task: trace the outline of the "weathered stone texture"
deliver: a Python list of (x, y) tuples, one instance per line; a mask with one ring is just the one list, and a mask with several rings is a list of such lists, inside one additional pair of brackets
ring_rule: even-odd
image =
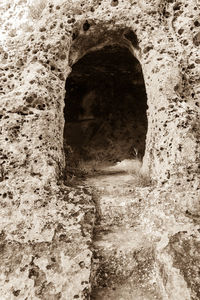
[(200, 149), (199, 128), (200, 124), (199, 111), (199, 67), (200, 63), (199, 54), (200, 37), (199, 26), (199, 9), (196, 0), (185, 1), (139, 0), (99, 1), (45, 0), (3, 0), (0, 4), (0, 134), (0, 207), (1, 255), (0, 296), (2, 300), (13, 299), (88, 299), (90, 283), (92, 229), (95, 216), (95, 208), (90, 196), (83, 188), (71, 189), (65, 186), (63, 179), (64, 162), (63, 143), (65, 82), (73, 64), (90, 50), (113, 44), (119, 44), (129, 48), (142, 65), (148, 100), (148, 129), (143, 167), (159, 185), (152, 191), (140, 191), (142, 198), (146, 200), (145, 209), (142, 216), (144, 229), (154, 241), (156, 261), (159, 265), (163, 299), (188, 299), (198, 300), (200, 296), (198, 242), (199, 199), (198, 190), (200, 169), (199, 158)]

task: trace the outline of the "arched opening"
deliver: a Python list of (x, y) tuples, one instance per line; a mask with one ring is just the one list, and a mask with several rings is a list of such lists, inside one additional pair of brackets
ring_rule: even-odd
[(95, 161), (96, 165), (110, 165), (127, 159), (131, 159), (135, 158), (142, 159), (145, 151), (145, 143), (147, 128), (147, 118), (146, 114), (147, 104), (147, 99), (142, 71), (140, 63), (131, 53), (127, 48), (116, 45), (106, 46), (102, 49), (90, 52), (84, 56), (73, 65), (71, 73), (66, 81), (65, 116), (65, 124), (64, 135), (66, 154), (66, 164), (70, 167), (76, 167), (78, 163), (85, 165)]

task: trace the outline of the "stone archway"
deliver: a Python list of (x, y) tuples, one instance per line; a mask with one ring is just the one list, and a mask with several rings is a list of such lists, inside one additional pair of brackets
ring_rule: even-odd
[[(87, 82), (83, 74), (86, 70), (88, 78), (93, 76), (96, 68), (96, 74), (104, 73), (104, 81), (107, 81), (107, 88), (104, 88), (102, 83), (100, 88), (106, 93), (106, 89), (113, 93), (111, 86), (116, 86), (115, 90), (120, 89), (117, 80), (117, 76), (122, 77), (123, 84), (122, 85), (126, 95), (126, 105), (132, 106), (131, 110), (135, 110), (138, 119), (142, 118), (141, 123), (140, 120), (136, 126), (132, 123), (132, 136), (130, 133), (130, 141), (125, 147), (125, 155), (120, 157), (115, 157), (116, 161), (127, 159), (138, 157), (141, 161), (145, 153), (147, 129), (147, 97), (146, 93), (145, 80), (143, 76), (143, 66), (142, 53), (138, 43), (138, 39), (136, 34), (131, 28), (115, 25), (115, 29), (109, 30), (109, 24), (104, 23), (95, 24), (90, 20), (86, 20), (78, 31), (74, 30), (72, 34), (72, 43), (69, 52), (69, 65), (71, 68), (71, 73), (69, 73), (66, 81), (65, 116), (66, 123), (70, 110), (76, 101), (70, 102), (70, 98), (77, 97), (69, 91), (73, 85), (84, 85), (83, 81)], [(82, 99), (89, 96), (90, 98), (93, 92), (93, 97), (99, 98), (94, 95), (97, 88), (98, 75), (95, 75), (95, 79), (89, 88), (83, 88), (82, 95)], [(110, 68), (104, 64), (104, 71), (98, 71), (98, 63), (102, 64), (104, 59), (103, 56), (107, 54), (107, 62), (109, 59), (109, 51), (111, 58), (113, 55), (113, 61)], [(144, 159), (145, 165), (145, 171), (148, 175), (152, 161), (149, 159)], [(64, 141), (65, 145), (69, 144), (66, 137), (70, 130), (66, 133), (67, 127), (65, 123)], [(110, 73), (110, 78), (106, 80), (105, 72)], [(132, 101), (129, 98), (133, 97), (140, 99)], [(82, 103), (77, 110), (83, 110)], [(69, 117), (69, 122), (74, 123), (76, 116), (72, 121)], [(137, 125), (141, 126), (136, 135)], [(123, 60), (126, 62), (123, 71)], [(112, 69), (115, 64), (119, 64), (119, 71), (117, 65)], [(70, 160), (66, 156), (66, 163)], [(98, 60), (95, 64), (95, 55)], [(100, 74), (101, 82), (103, 77)], [(126, 93), (130, 89), (130, 94)], [(86, 94), (91, 92), (90, 96)], [(90, 66), (85, 67), (88, 63)], [(127, 76), (127, 80), (123, 79)], [(86, 124), (86, 120), (82, 124)], [(88, 135), (88, 139), (87, 143), (90, 139)], [(74, 115), (72, 111), (71, 116)]]
[(145, 144), (147, 128), (147, 119), (146, 114), (147, 104), (147, 100), (143, 76), (140, 64), (138, 61), (127, 48), (114, 44), (85, 54), (82, 58), (73, 65), (71, 73), (66, 82), (65, 128), (64, 133), (65, 144), (70, 145), (72, 149), (76, 153), (72, 160), (82, 160), (86, 161), (93, 160), (101, 161), (105, 163), (112, 163), (121, 161), (125, 159), (142, 159), (145, 151)]

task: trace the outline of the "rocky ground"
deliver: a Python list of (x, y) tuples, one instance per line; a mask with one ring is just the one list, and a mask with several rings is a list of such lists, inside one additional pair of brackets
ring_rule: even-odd
[[(91, 192), (96, 209), (96, 219), (93, 230), (93, 236), (91, 250), (93, 254), (90, 279), (92, 300), (129, 300), (178, 299), (191, 300), (188, 287), (196, 285), (196, 293), (192, 299), (198, 299), (198, 289), (197, 264), (195, 267), (190, 257), (197, 245), (190, 245), (192, 235), (198, 243), (198, 223), (194, 228), (193, 220), (183, 213), (173, 214), (179, 205), (174, 198), (173, 205), (170, 199), (170, 193), (165, 189), (156, 187), (153, 182), (141, 175), (139, 161), (124, 160), (126, 161), (113, 165), (96, 165), (96, 169), (89, 169), (92, 165), (84, 164), (88, 174), (82, 181), (83, 186)], [(177, 266), (184, 263), (186, 258), (188, 262), (186, 274), (182, 274), (178, 271)], [(171, 289), (176, 285), (176, 292), (171, 293)], [(175, 238), (177, 246), (174, 248), (172, 242)], [(196, 251), (196, 261), (199, 261), (199, 256)], [(156, 197), (161, 194), (165, 200)], [(179, 242), (184, 237), (185, 243)], [(180, 197), (177, 189), (177, 200)], [(190, 279), (186, 276), (191, 273)]]
[(104, 300), (109, 299), (129, 299), (142, 300), (161, 299), (156, 286), (155, 269), (153, 257), (153, 250), (147, 235), (143, 231), (138, 217), (144, 204), (134, 199), (134, 192), (133, 183), (137, 181), (135, 176), (128, 174), (115, 171), (115, 173), (101, 174), (91, 177), (86, 180), (86, 184), (92, 186), (98, 209), (98, 216), (94, 232), (93, 248), (94, 253), (93, 266), (93, 283), (92, 299), (100, 299)]

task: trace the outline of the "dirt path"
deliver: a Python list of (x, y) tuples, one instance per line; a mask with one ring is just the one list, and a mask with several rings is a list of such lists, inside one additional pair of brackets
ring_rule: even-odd
[(146, 300), (161, 299), (158, 295), (153, 259), (153, 250), (147, 236), (144, 233), (140, 223), (140, 215), (145, 203), (139, 199), (135, 190), (135, 183), (137, 183), (137, 175), (132, 174), (115, 168), (108, 167), (99, 169), (98, 174), (94, 174), (88, 177), (85, 181), (86, 186), (93, 187), (93, 197), (96, 203), (98, 213), (97, 220), (94, 232), (93, 247), (93, 254), (94, 252), (92, 281), (93, 286), (91, 299), (98, 300)]

